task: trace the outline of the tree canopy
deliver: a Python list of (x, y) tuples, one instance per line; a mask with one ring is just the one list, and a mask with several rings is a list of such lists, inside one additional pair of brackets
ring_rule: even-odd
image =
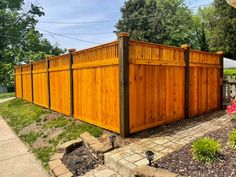
[(123, 31), (131, 33), (131, 39), (141, 40), (163, 44), (179, 46), (182, 44), (186, 43), (190, 44), (193, 48), (205, 51), (209, 51), (213, 52), (221, 50), (225, 52), (225, 56), (227, 57), (236, 59), (236, 9), (228, 5), (225, 1), (219, 0), (215, 0), (209, 7), (199, 8), (198, 12), (195, 15), (184, 2), (184, 0), (127, 0), (121, 10), (122, 15), (121, 18), (116, 25), (116, 32)]
[(13, 69), (14, 65), (22, 63), (28, 63), (31, 61), (38, 60), (44, 58), (48, 55), (59, 55), (64, 51), (57, 46), (51, 45), (49, 41), (43, 37), (41, 33), (35, 29), (37, 22), (37, 18), (44, 15), (43, 8), (33, 5), (32, 3), (30, 9), (26, 11), (22, 8), (24, 4), (24, 0), (0, 0), (0, 69), (0, 82), (9, 87), (13, 86)]
[(116, 26), (117, 31), (125, 31), (130, 33), (131, 38), (141, 40), (171, 45), (180, 45), (184, 43), (191, 43), (192, 20), (191, 19), (192, 13), (185, 4), (183, 0), (128, 0), (121, 9), (122, 17), (118, 22)]

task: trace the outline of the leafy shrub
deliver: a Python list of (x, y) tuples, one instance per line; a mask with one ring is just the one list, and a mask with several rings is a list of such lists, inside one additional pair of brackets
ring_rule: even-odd
[(232, 130), (234, 131), (231, 131), (228, 137), (228, 142), (229, 146), (235, 149), (236, 149), (236, 130)]
[(211, 163), (215, 161), (216, 160), (219, 153), (220, 148), (220, 144), (219, 142), (208, 137), (204, 137), (199, 139), (194, 142), (193, 142), (192, 146), (192, 150), (194, 159), (200, 162), (205, 163)]

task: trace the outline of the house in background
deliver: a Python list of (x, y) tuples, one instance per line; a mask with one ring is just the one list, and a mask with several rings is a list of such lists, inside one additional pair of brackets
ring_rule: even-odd
[(0, 93), (6, 93), (8, 91), (7, 88), (0, 83)]
[(236, 8), (236, 0), (226, 0), (227, 3), (231, 6), (235, 8)]

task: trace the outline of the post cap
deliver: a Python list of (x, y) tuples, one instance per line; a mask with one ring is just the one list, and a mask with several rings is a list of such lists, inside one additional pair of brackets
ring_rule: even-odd
[(184, 44), (180, 46), (182, 47), (180, 48), (187, 49), (191, 47), (189, 44)]
[(121, 32), (117, 33), (117, 35), (118, 38), (125, 37), (130, 37), (130, 34), (127, 32)]
[(70, 48), (72, 49), (68, 49), (68, 52), (72, 53), (70, 52), (75, 52), (77, 50), (74, 48)]
[(224, 53), (223, 51), (217, 51), (216, 54), (221, 55), (225, 54)]

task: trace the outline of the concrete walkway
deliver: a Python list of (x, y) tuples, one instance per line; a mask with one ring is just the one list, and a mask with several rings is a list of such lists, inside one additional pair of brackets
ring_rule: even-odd
[[(49, 177), (48, 173), (44, 170), (40, 163), (34, 156), (34, 155), (29, 152), (27, 147), (24, 145), (7, 124), (4, 119), (0, 116), (0, 177)], [(8, 99), (0, 100), (0, 103), (10, 100), (13, 98)]]

